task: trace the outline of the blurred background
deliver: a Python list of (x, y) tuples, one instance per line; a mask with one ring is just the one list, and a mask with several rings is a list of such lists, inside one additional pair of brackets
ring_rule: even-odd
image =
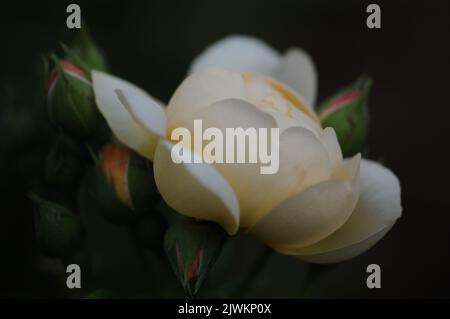
[[(373, 1), (382, 7), (381, 30), (369, 30), (365, 25), (367, 1), (284, 0), (170, 1), (77, 1), (93, 36), (105, 53), (113, 73), (138, 85), (165, 102), (185, 75), (191, 60), (209, 44), (231, 34), (245, 34), (259, 37), (281, 52), (295, 45), (308, 51), (317, 65), (319, 80), (319, 102), (355, 79), (362, 73), (371, 74), (374, 82), (369, 101), (370, 121), (368, 158), (380, 159), (399, 176), (402, 186), (403, 216), (383, 240), (362, 256), (340, 264), (326, 274), (312, 289), (309, 296), (315, 298), (434, 298), (450, 297), (450, 263), (449, 144), (448, 123), (450, 119), (449, 90), (449, 56), (450, 4), (446, 1)], [(33, 126), (33, 107), (39, 83), (35, 74), (36, 65), (43, 53), (60, 50), (58, 41), (69, 43), (76, 32), (66, 28), (66, 7), (69, 2), (56, 0), (35, 2), (9, 1), (3, 2), (0, 17), (0, 37), (2, 44), (0, 52), (0, 148), (0, 297), (58, 297), (60, 292), (56, 283), (37, 267), (32, 204), (26, 197), (29, 186), (26, 181), (27, 158), (17, 161), (21, 154), (28, 154), (29, 148), (46, 147), (45, 128)], [(253, 296), (260, 297), (287, 297), (282, 286), (297, 269), (289, 257), (275, 256), (265, 271), (266, 276), (279, 279), (279, 288)], [(366, 287), (366, 266), (372, 263), (380, 264), (382, 271), (382, 288), (370, 290)], [(22, 138), (26, 133), (24, 127), (43, 140), (31, 144)], [(8, 115), (11, 110), (24, 113), (19, 122), (12, 122)]]

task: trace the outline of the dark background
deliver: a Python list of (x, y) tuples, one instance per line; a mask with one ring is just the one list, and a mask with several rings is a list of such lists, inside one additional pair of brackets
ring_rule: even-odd
[[(370, 101), (371, 127), (368, 141), (370, 158), (383, 158), (385, 164), (397, 174), (402, 184), (403, 215), (391, 232), (377, 245), (362, 256), (341, 264), (313, 289), (311, 297), (385, 297), (389, 298), (450, 297), (450, 223), (448, 151), (449, 93), (449, 34), (450, 8), (448, 1), (376, 1), (382, 8), (382, 30), (368, 30), (365, 25), (367, 1), (242, 0), (238, 1), (130, 1), (78, 1), (92, 34), (107, 55), (113, 73), (136, 83), (162, 100), (167, 100), (183, 78), (190, 62), (205, 46), (229, 34), (238, 33), (257, 36), (281, 51), (291, 46), (302, 47), (311, 54), (317, 66), (319, 77), (319, 101), (352, 81), (363, 72), (370, 74), (374, 80)], [(2, 2), (0, 17), (0, 82), (2, 86), (20, 88), (20, 101), (25, 104), (30, 95), (26, 88), (31, 85), (31, 73), (40, 54), (57, 49), (59, 40), (69, 43), (74, 31), (66, 29), (66, 1), (42, 1), (36, 2)], [(0, 296), (17, 297), (55, 297), (53, 288), (43, 275), (37, 271), (33, 259), (35, 252), (31, 206), (26, 197), (27, 188), (22, 177), (12, 174), (4, 164), (1, 168), (0, 249)], [(382, 289), (370, 290), (365, 285), (367, 264), (376, 263), (382, 267)], [(1, 158), (8, 158), (7, 150), (2, 148)], [(2, 141), (10, 137), (2, 136)]]

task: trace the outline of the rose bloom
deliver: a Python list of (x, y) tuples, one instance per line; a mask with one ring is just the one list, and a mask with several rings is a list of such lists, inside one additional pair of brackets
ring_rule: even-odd
[[(194, 60), (189, 75), (176, 90), (166, 107), (142, 90), (128, 82), (98, 71), (92, 72), (93, 86), (97, 104), (117, 139), (143, 156), (153, 161), (155, 182), (160, 193), (169, 206), (183, 215), (218, 223), (231, 235), (241, 230), (252, 234), (277, 251), (317, 263), (332, 263), (351, 258), (367, 250), (383, 237), (401, 215), (400, 190), (399, 181), (391, 171), (376, 162), (362, 159), (359, 154), (349, 159), (343, 159), (341, 149), (333, 129), (329, 127), (323, 129), (312, 106), (315, 102), (317, 78), (312, 59), (300, 49), (291, 49), (283, 56), (260, 41), (252, 38), (233, 36), (213, 45)], [(262, 164), (174, 163), (171, 157), (171, 150), (176, 141), (170, 141), (171, 133), (177, 126), (192, 129), (194, 120), (203, 120), (203, 127), (232, 128), (280, 128), (279, 153), (280, 159), (278, 172), (271, 175), (261, 175), (259, 169)], [(199, 156), (191, 149), (184, 149), (194, 156)]]

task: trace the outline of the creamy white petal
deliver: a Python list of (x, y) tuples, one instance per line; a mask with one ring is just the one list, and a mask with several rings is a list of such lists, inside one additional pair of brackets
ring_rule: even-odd
[(401, 216), (402, 209), (401, 204), (400, 184), (397, 178), (390, 170), (375, 162), (367, 160), (361, 160), (361, 194), (355, 209), (348, 221), (337, 231), (323, 240), (311, 246), (289, 252), (298, 254), (300, 258), (311, 262), (322, 263), (330, 263), (339, 262), (353, 257), (362, 253), (378, 242), (388, 231), (394, 224), (397, 219)]
[[(327, 151), (311, 131), (301, 127), (294, 127), (282, 133), (280, 137), (279, 148), (278, 171), (273, 174), (261, 174), (261, 167), (270, 165), (261, 163), (260, 159), (255, 163), (214, 164), (234, 189), (239, 199), (241, 210), (241, 227), (246, 228), (251, 226), (262, 216), (281, 201), (307, 187), (311, 185), (330, 178), (331, 172), (331, 167)], [(203, 129), (214, 127), (220, 129), (224, 137), (227, 128), (239, 128), (270, 129), (276, 127), (276, 123), (272, 117), (246, 101), (233, 99), (227, 99), (215, 103), (196, 114), (195, 119), (203, 119)], [(225, 149), (225, 153), (231, 150)], [(256, 151), (261, 151), (258, 147)]]
[(134, 120), (150, 132), (162, 136), (164, 136), (166, 132), (166, 118), (164, 108), (154, 100), (142, 94), (136, 94), (119, 89), (117, 88), (116, 93), (119, 99), (132, 116)]
[(312, 58), (304, 51), (298, 48), (292, 48), (286, 52), (277, 68), (272, 75), (277, 79), (296, 91), (307, 100), (310, 105), (314, 106), (316, 101), (317, 91), (317, 72)]
[(150, 104), (158, 103), (144, 91), (136, 86), (124, 80), (100, 71), (92, 71), (92, 80), (96, 103), (100, 111), (106, 120), (110, 128), (118, 140), (127, 146), (136, 151), (143, 156), (147, 158), (152, 159), (159, 136), (149, 131), (136, 121), (119, 100), (115, 90), (119, 90), (126, 91), (132, 94), (140, 96), (144, 99), (148, 99)]
[[(265, 128), (269, 130), (277, 127), (275, 120), (268, 114), (260, 110), (253, 105), (243, 100), (237, 99), (226, 99), (214, 103), (208, 107), (195, 114), (195, 119), (202, 119), (203, 126), (203, 130), (210, 128), (216, 128), (220, 130), (224, 138), (226, 137), (226, 133), (227, 129), (233, 129), (241, 128), (245, 130), (250, 129), (255, 129), (256, 133), (260, 128)], [(271, 179), (271, 175), (262, 175), (260, 172), (261, 163), (258, 159), (257, 163), (218, 163), (214, 164), (221, 173), (227, 180), (233, 188), (239, 200), (241, 210), (241, 227), (246, 225), (249, 213), (253, 210), (249, 202), (256, 201), (264, 191), (260, 186)], [(225, 139), (223, 150), (223, 158), (225, 162), (227, 154), (232, 151), (236, 154), (236, 147), (227, 147), (227, 140)], [(249, 159), (250, 144), (246, 144), (246, 158)], [(193, 122), (186, 127), (192, 132), (193, 128)], [(258, 144), (252, 144), (253, 147)], [(257, 132), (256, 136), (260, 136)]]
[[(328, 264), (341, 262), (355, 257), (363, 253), (372, 247), (387, 234), (394, 224), (392, 223), (377, 233), (370, 236), (359, 242), (352, 244), (339, 248), (331, 249), (325, 252), (318, 253), (316, 252), (309, 253), (305, 253), (301, 255), (297, 255), (297, 257), (303, 260), (311, 263), (324, 264)], [(321, 244), (319, 242), (317, 245)], [(323, 240), (326, 241), (327, 239)]]
[(315, 111), (314, 112), (313, 104), (309, 103), (306, 98), (299, 94), (296, 90), (289, 87), (282, 82), (271, 79), (269, 79), (270, 83), (274, 87), (280, 92), (288, 99), (292, 101), (297, 101), (293, 103), (299, 108), (299, 109), (312, 118), (318, 123), (320, 123), (320, 121)]
[(280, 132), (283, 132), (288, 129), (294, 127), (300, 127), (305, 128), (309, 130), (317, 136), (321, 135), (322, 130), (319, 124), (310, 117), (302, 112), (296, 109), (291, 110), (291, 116), (287, 116), (278, 110), (271, 108), (265, 108), (263, 111), (269, 114), (276, 120), (277, 124), (280, 129)]
[(297, 126), (308, 128), (317, 135), (321, 134), (322, 128), (316, 114), (310, 105), (300, 96), (293, 90), (281, 83), (271, 78), (254, 74), (244, 73), (243, 77), (246, 88), (246, 96), (247, 100), (262, 110), (272, 115), (275, 119), (282, 132), (290, 127)]
[[(239, 227), (239, 204), (235, 194), (232, 188), (214, 166), (204, 163), (181, 163), (177, 164), (172, 160), (171, 150), (174, 145), (166, 140), (161, 139), (157, 146), (154, 159), (154, 175), (156, 184), (161, 195), (167, 203), (171, 207), (178, 212), (187, 216), (218, 223), (231, 235), (235, 234)], [(199, 156), (192, 153), (187, 149), (182, 150), (195, 157)]]
[(186, 123), (190, 123), (195, 119), (194, 114), (203, 109), (220, 100), (233, 98), (238, 99), (245, 99), (245, 88), (244, 81), (241, 74), (220, 68), (209, 68), (195, 73), (185, 79), (177, 89), (168, 104), (166, 109), (168, 130), (172, 130), (177, 127), (184, 127)]
[(334, 168), (335, 167), (343, 160), (343, 157), (341, 149), (334, 129), (330, 127), (328, 127), (323, 130), (322, 141), (329, 155), (330, 160)]
[(278, 65), (280, 58), (280, 54), (262, 41), (254, 37), (239, 35), (233, 35), (216, 42), (209, 46), (199, 55), (195, 58), (191, 65), (189, 74), (208, 67), (220, 66), (232, 70), (244, 72), (252, 72), (270, 75)]
[(359, 154), (350, 161), (346, 161), (336, 174), (334, 179), (318, 183), (287, 199), (275, 208), (252, 228), (250, 232), (276, 250), (284, 252), (291, 247), (304, 247), (315, 243), (325, 238), (341, 227), (349, 218), (355, 207), (359, 194), (359, 168), (360, 156)]

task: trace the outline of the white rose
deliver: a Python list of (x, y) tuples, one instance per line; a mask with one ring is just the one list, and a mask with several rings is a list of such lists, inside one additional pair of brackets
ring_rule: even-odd
[[(126, 145), (153, 161), (156, 185), (165, 201), (181, 214), (218, 223), (230, 234), (234, 234), (240, 229), (251, 233), (279, 252), (297, 256), (310, 262), (327, 263), (342, 261), (364, 252), (381, 239), (401, 215), (400, 184), (393, 173), (377, 163), (360, 159), (360, 155), (344, 160), (333, 128), (322, 129), (313, 108), (316, 92), (316, 75), (312, 60), (299, 50), (291, 50), (283, 57), (259, 41), (242, 37), (232, 37), (216, 44), (195, 60), (191, 69), (194, 73), (184, 80), (172, 96), (166, 108), (144, 91), (125, 81), (95, 70), (92, 75), (97, 105), (117, 138)], [(263, 128), (280, 127), (280, 160), (278, 173), (270, 175), (261, 175), (257, 164), (238, 164), (174, 163), (171, 157), (173, 143), (170, 139), (171, 133), (177, 127), (191, 128), (195, 119), (201, 119), (209, 127), (228, 128), (246, 127)], [(213, 65), (223, 65), (235, 71), (230, 71)]]

